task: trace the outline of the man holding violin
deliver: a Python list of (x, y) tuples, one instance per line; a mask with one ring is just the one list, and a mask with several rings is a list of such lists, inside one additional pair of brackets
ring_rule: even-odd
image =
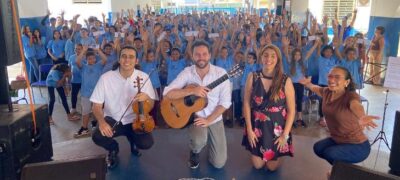
[[(139, 102), (142, 104), (151, 104), (144, 107), (152, 107), (156, 96), (151, 81), (147, 81), (148, 75), (141, 71), (134, 68), (138, 61), (137, 56), (137, 52), (135, 48), (130, 46), (124, 46), (119, 53), (119, 61), (113, 68), (113, 70), (102, 75), (97, 83), (90, 100), (93, 104), (93, 113), (98, 121), (99, 127), (93, 133), (92, 138), (95, 144), (104, 148), (109, 151), (107, 158), (107, 165), (109, 169), (116, 167), (118, 163), (117, 155), (119, 151), (118, 142), (113, 138), (122, 135), (126, 136), (130, 144), (132, 154), (140, 156), (140, 154), (136, 147), (140, 149), (149, 149), (153, 144), (153, 138), (151, 133), (135, 132), (132, 128), (133, 122), (138, 120), (139, 115), (135, 114), (132, 107)], [(142, 79), (142, 83), (135, 83), (138, 79)], [(139, 89), (136, 84), (142, 84)]]

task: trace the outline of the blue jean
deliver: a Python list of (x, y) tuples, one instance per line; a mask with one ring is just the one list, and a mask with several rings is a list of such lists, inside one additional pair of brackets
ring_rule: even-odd
[(340, 144), (336, 143), (332, 138), (327, 138), (322, 140), (315, 143), (313, 148), (316, 155), (326, 160), (331, 164), (332, 164), (332, 166), (335, 161), (339, 161), (347, 163), (358, 163), (366, 159), (368, 156), (370, 152), (371, 148), (369, 143), (367, 139), (364, 143), (356, 144), (346, 144), (348, 143)]

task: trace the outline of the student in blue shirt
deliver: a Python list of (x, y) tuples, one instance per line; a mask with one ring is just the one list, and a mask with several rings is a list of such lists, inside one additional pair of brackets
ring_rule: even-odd
[[(318, 57), (317, 56), (317, 60), (319, 71), (318, 83), (320, 87), (327, 87), (328, 83), (327, 77), (331, 69), (337, 65), (338, 65), (338, 62), (334, 55), (333, 56), (334, 51), (333, 47), (329, 45), (323, 47), (321, 53), (317, 53)], [(322, 127), (326, 127), (326, 123), (322, 112), (322, 99), (319, 99), (319, 107), (318, 111), (320, 116), (319, 123)]]
[[(242, 103), (241, 92), (241, 88), (240, 84), (242, 79), (242, 74), (238, 75), (238, 76), (231, 78), (232, 82), (232, 98), (231, 96), (233, 107), (232, 106), (227, 110), (228, 114), (232, 107), (233, 112), (233, 116), (231, 120), (233, 120), (231, 122), (228, 120), (226, 121), (227, 125), (233, 127), (233, 122), (235, 119), (237, 123), (238, 122), (242, 121), (243, 118), (242, 113)], [(244, 53), (240, 51), (237, 51), (234, 57), (234, 62), (233, 66), (237, 65), (237, 64), (241, 65), (245, 62)]]
[(33, 33), (33, 38), (35, 49), (35, 53), (38, 64), (38, 65), (45, 64), (49, 64), (47, 57), (47, 53), (45, 45), (46, 42), (45, 37), (42, 37), (39, 29), (35, 29)]
[(155, 53), (153, 50), (149, 49), (145, 55), (146, 59), (145, 60), (140, 62), (140, 70), (148, 74), (150, 78), (150, 80), (156, 93), (156, 97), (158, 97), (158, 93), (160, 92), (161, 85), (159, 75), (159, 68), (158, 70), (159, 62), (160, 61), (155, 58)]
[(26, 60), (27, 64), (26, 71), (27, 69), (28, 78), (31, 83), (37, 81), (35, 80), (39, 80), (39, 70), (38, 63), (36, 57), (36, 53), (34, 43), (34, 39), (31, 31), (30, 30), (29, 26), (24, 26), (22, 30), (23, 33), (22, 37), (22, 41), (24, 49), (24, 55), (27, 61)]
[[(81, 95), (82, 117), (82, 125), (78, 132), (74, 134), (75, 138), (81, 137), (89, 134), (90, 133), (88, 129), (89, 117), (92, 108), (91, 107), (90, 97), (95, 87), (97, 82), (102, 74), (102, 71), (107, 59), (106, 55), (99, 49), (92, 49), (84, 46), (81, 52), (76, 59), (77, 66), (81, 69), (82, 73), (82, 84)], [(96, 52), (101, 57), (101, 61), (96, 61)], [(86, 62), (81, 61), (85, 55), (86, 59)]]
[(62, 64), (57, 64), (53, 66), (48, 75), (46, 80), (46, 84), (48, 89), (49, 99), (49, 107), (48, 111), (49, 117), (49, 121), (51, 124), (55, 124), (54, 123), (52, 116), (55, 100), (55, 94), (54, 90), (56, 89), (62, 101), (62, 104), (66, 113), (67, 113), (68, 119), (68, 120), (72, 121), (79, 120), (79, 116), (75, 116), (72, 114), (70, 112), (67, 101), (65, 93), (64, 88), (63, 86), (66, 84), (67, 80), (71, 75), (71, 70), (69, 66), (67, 64), (61, 63)]
[(53, 33), (53, 40), (50, 40), (47, 46), (48, 52), (48, 53), (52, 59), (54, 64), (64, 63), (67, 64), (67, 62), (65, 59), (65, 42), (66, 41), (62, 40), (60, 32), (57, 30), (56, 29)]
[(289, 55), (289, 47), (290, 42), (287, 37), (283, 37), (282, 40), (283, 51), (283, 55), (288, 61), (288, 71), (287, 75), (291, 78), (295, 92), (296, 113), (297, 119), (293, 125), (295, 128), (298, 125), (305, 127), (307, 126), (302, 117), (302, 105), (304, 93), (304, 86), (298, 82), (307, 76), (307, 66), (310, 56), (319, 45), (320, 41), (319, 39), (315, 42), (311, 49), (310, 48), (304, 57), (300, 48), (296, 48), (291, 51), (291, 55)]
[(247, 54), (247, 56), (246, 61), (240, 85), (241, 85), (241, 96), (242, 100), (244, 96), (244, 89), (248, 75), (253, 72), (256, 72), (260, 67), (258, 63), (257, 62), (257, 57), (256, 53), (252, 52), (251, 52)]
[(103, 74), (111, 70), (112, 70), (113, 65), (117, 62), (117, 54), (115, 50), (113, 49), (115, 49), (112, 44), (108, 43), (103, 46), (104, 55), (105, 54), (107, 58), (107, 59), (106, 63), (103, 69), (102, 74)]
[(220, 53), (220, 57), (215, 61), (215, 65), (224, 69), (227, 71), (228, 71), (232, 68), (233, 64), (233, 54), (229, 56), (228, 53), (228, 48), (226, 47), (222, 47)]
[(78, 94), (81, 88), (81, 84), (82, 80), (81, 71), (77, 64), (77, 57), (81, 52), (83, 48), (82, 44), (76, 44), (75, 47), (75, 54), (74, 54), (69, 58), (68, 63), (70, 67), (72, 72), (71, 85), (72, 90), (71, 95), (71, 107), (72, 105), (71, 113), (73, 113), (73, 114), (77, 112), (76, 110)]
[(173, 48), (171, 54), (171, 56), (167, 58), (166, 65), (167, 63), (167, 85), (169, 85), (177, 76), (186, 66), (186, 62), (185, 59), (181, 59), (180, 56), (180, 50), (177, 48)]
[(84, 28), (83, 27), (80, 31), (80, 42), (77, 43), (81, 43), (83, 46), (94, 47), (96, 45), (96, 41), (91, 37), (87, 36), (90, 35), (87, 33), (89, 33), (88, 29)]
[(72, 40), (72, 39), (74, 35), (74, 31), (72, 30), (66, 30), (64, 33), (64, 34), (66, 38), (65, 49), (64, 48), (65, 54), (65, 59), (68, 61), (70, 57), (71, 56), (75, 53), (74, 51), (75, 45), (73, 41)]
[(351, 47), (344, 49), (344, 53), (345, 57), (344, 58), (336, 47), (335, 52), (335, 53), (340, 61), (340, 63), (339, 65), (345, 68), (350, 72), (352, 79), (355, 84), (356, 89), (361, 89), (362, 87), (362, 71), (363, 69), (361, 68), (362, 66), (361, 60), (357, 57), (356, 53), (356, 49), (352, 47)]

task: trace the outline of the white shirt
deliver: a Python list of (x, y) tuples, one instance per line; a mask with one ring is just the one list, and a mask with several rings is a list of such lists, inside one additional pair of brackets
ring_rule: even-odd
[[(97, 83), (95, 88), (89, 100), (94, 103), (103, 104), (104, 102), (104, 116), (109, 116), (116, 120), (120, 120), (127, 107), (138, 91), (135, 81), (138, 76), (142, 79), (142, 83), (146, 82), (144, 85), (142, 84), (141, 91), (146, 94), (152, 99), (156, 99), (154, 89), (149, 78), (147, 74), (139, 70), (135, 69), (131, 76), (126, 79), (120, 75), (119, 69), (114, 71), (109, 71), (102, 75)], [(130, 106), (121, 121), (123, 125), (130, 123), (132, 123), (136, 116), (133, 111), (132, 106)]]
[[(202, 86), (206, 86), (226, 74), (226, 70), (222, 68), (210, 64), (210, 68), (209, 71), (202, 80), (196, 71), (195, 65), (185, 68), (176, 78), (176, 79), (171, 82), (169, 86), (165, 87), (163, 95), (166, 95), (170, 90), (177, 89), (181, 89), (187, 85), (192, 84), (196, 84)], [(208, 104), (203, 110), (196, 112), (197, 117), (207, 118), (215, 109), (219, 105), (220, 105), (227, 109), (231, 106), (231, 98), (232, 88), (229, 80), (227, 80), (217, 86), (207, 93)], [(223, 119), (221, 114), (210, 124), (213, 124)]]

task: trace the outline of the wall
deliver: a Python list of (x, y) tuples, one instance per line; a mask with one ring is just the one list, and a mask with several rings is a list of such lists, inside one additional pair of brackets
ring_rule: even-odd
[(381, 26), (385, 27), (386, 31), (384, 35), (385, 35), (385, 56), (397, 56), (398, 49), (399, 43), (400, 21), (400, 0), (386, 0), (382, 3), (384, 1), (371, 0), (371, 14), (369, 27), (368, 34), (367, 33), (368, 38), (372, 38), (376, 26)]
[(157, 3), (157, 1), (151, 0), (112, 0), (111, 3), (111, 8), (112, 12), (120, 12), (122, 8), (124, 10), (133, 8), (135, 11), (135, 13), (137, 9), (137, 5), (140, 5), (140, 9), (142, 9), (146, 7), (146, 3), (147, 4), (150, 6), (152, 6), (152, 3)]
[(307, 0), (292, 0), (291, 3), (291, 8), (292, 16), (291, 18), (293, 22), (299, 22), (301, 23), (305, 21), (306, 17), (306, 11), (309, 6), (309, 1)]
[(100, 19), (102, 19), (101, 13), (103, 12), (107, 15), (111, 10), (111, 1), (113, 0), (102, 0), (102, 4), (92, 3), (85, 3), (87, 4), (82, 3), (76, 4), (72, 3), (72, 0), (47, 0), (48, 2), (48, 6), (52, 14), (51, 16), (54, 17), (59, 16), (61, 10), (65, 10), (65, 19), (68, 20), (72, 19), (74, 15), (79, 14), (80, 14), (80, 18), (78, 20), (79, 23), (84, 23), (84, 19), (86, 19), (90, 16), (95, 16)]

